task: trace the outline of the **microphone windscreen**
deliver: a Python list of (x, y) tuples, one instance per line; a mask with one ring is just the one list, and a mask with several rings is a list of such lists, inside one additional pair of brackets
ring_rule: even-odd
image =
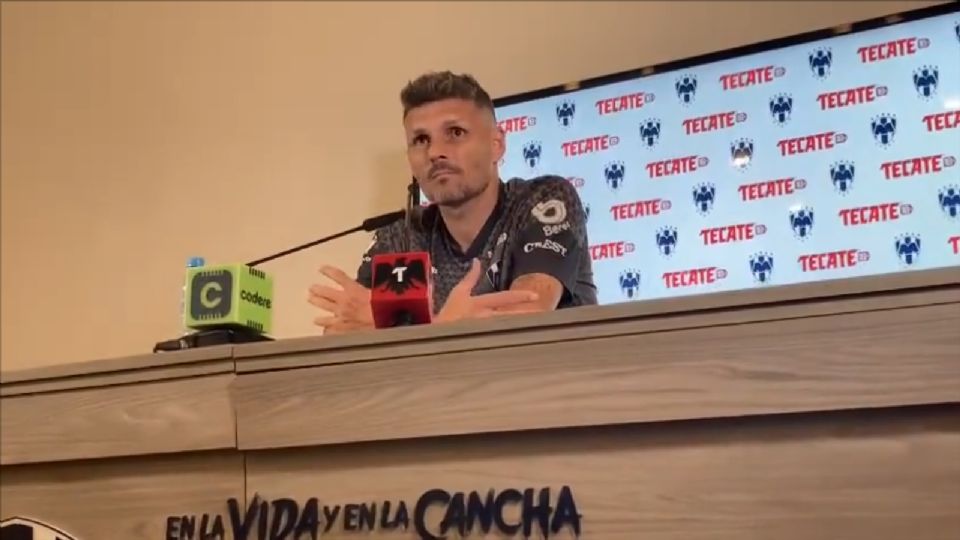
[(413, 324), (429, 324), (432, 319), (432, 267), (429, 256), (426, 252), (408, 252), (406, 253), (391, 253), (375, 255), (372, 260), (371, 306), (376, 328), (382, 328)]

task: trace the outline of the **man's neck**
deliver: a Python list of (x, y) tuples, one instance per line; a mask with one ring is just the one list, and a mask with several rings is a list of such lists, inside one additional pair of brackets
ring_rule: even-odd
[(476, 197), (460, 206), (454, 208), (441, 206), (439, 210), (447, 230), (459, 246), (462, 252), (467, 252), (477, 236), (496, 207), (499, 195), (499, 182), (490, 182), (484, 191)]

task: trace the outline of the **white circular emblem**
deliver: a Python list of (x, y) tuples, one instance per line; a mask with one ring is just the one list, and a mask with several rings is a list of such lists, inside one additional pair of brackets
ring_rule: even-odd
[(531, 213), (542, 223), (548, 225), (553, 225), (558, 224), (566, 220), (567, 212), (563, 202), (553, 198), (552, 200), (541, 202), (532, 208)]
[(52, 526), (30, 518), (14, 517), (0, 521), (0, 538), (9, 538), (13, 539), (20, 538), (29, 538), (35, 540), (73, 540), (74, 537)]

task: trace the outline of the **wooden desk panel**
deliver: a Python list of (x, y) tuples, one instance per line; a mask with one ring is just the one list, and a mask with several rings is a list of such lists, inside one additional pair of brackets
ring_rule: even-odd
[(233, 345), (219, 345), (195, 349), (106, 359), (0, 372), (0, 396), (12, 395), (57, 389), (78, 388), (152, 380), (159, 380), (233, 371)]
[(528, 316), (496, 317), (437, 325), (418, 326), (329, 336), (315, 336), (239, 345), (233, 350), (238, 372), (285, 369), (351, 361), (381, 359), (488, 348), (494, 335), (498, 347), (603, 335), (607, 336), (640, 331), (661, 331), (681, 326), (689, 327), (716, 324), (751, 322), (757, 320), (758, 312), (770, 308), (775, 317), (800, 317), (911, 305), (956, 302), (960, 291), (960, 266), (863, 277), (829, 279), (822, 281), (611, 304), (560, 310)]
[(167, 516), (208, 512), (212, 514), (221, 513), (228, 498), (235, 497), (242, 501), (244, 496), (244, 475), (242, 454), (236, 452), (224, 453), (187, 453), (170, 456), (158, 456), (30, 465), (4, 466), (0, 471), (0, 516), (7, 518), (15, 516), (32, 518), (64, 530), (80, 540), (162, 540), (166, 538)]
[(88, 388), (4, 397), (0, 409), (2, 432), (0, 439), (0, 464), (4, 465), (145, 454), (235, 448), (235, 426), (234, 411), (229, 399), (228, 386), (234, 374), (217, 375), (113, 386)]
[[(406, 501), (413, 520), (417, 500), (426, 490), (477, 491), (550, 487), (555, 505), (560, 486), (569, 486), (582, 518), (582, 539), (960, 540), (960, 271), (950, 269), (558, 312), (541, 315), (315, 339), (292, 340), (0, 374), (0, 519), (19, 515), (50, 523), (84, 540), (166, 539), (168, 516), (220, 516), (231, 539), (228, 500), (247, 494), (339, 505)], [(324, 538), (414, 538), (413, 532), (344, 532), (342, 513)], [(430, 505), (425, 520), (435, 532), (444, 508)], [(517, 505), (507, 505), (506, 520), (517, 520)]]
[(239, 449), (253, 449), (460, 434), (696, 418), (948, 402), (960, 399), (960, 304), (943, 304), (689, 329), (480, 350), (270, 372), (238, 374), (234, 384)]
[[(551, 487), (552, 503), (560, 486), (569, 485), (582, 518), (583, 538), (610, 540), (773, 540), (845, 539), (850, 540), (957, 540), (960, 522), (960, 407), (932, 407), (757, 417), (401, 441), (256, 452), (249, 456), (247, 494), (270, 500), (287, 496), (301, 503), (318, 496), (321, 505), (375, 504), (406, 502), (411, 520), (408, 531), (344, 532), (343, 507), (332, 529), (320, 537), (329, 539), (374, 538), (414, 539), (413, 518), (418, 496), (434, 488), (462, 492)], [(437, 504), (425, 514), (429, 530), (436, 535), (446, 507)], [(510, 505), (506, 521), (517, 522), (518, 508)], [(568, 530), (550, 538), (572, 539)]]

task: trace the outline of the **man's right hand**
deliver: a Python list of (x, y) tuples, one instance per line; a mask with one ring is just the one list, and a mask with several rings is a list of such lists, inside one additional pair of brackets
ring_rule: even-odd
[(372, 329), (374, 325), (370, 303), (370, 290), (364, 287), (352, 279), (340, 269), (328, 266), (324, 266), (321, 270), (322, 274), (341, 287), (337, 288), (326, 285), (316, 284), (310, 287), (308, 302), (332, 315), (325, 317), (321, 316), (314, 319), (314, 324), (323, 328), (325, 335), (345, 333)]
[[(483, 318), (498, 315), (504, 315), (503, 309), (533, 302), (537, 300), (537, 293), (527, 291), (509, 290), (474, 296), (472, 290), (481, 276), (480, 265), (478, 261), (474, 260), (470, 269), (463, 279), (452, 289), (443, 307), (434, 319), (435, 323), (451, 322), (459, 320)], [(508, 313), (512, 314), (523, 313), (524, 311), (513, 310)]]

